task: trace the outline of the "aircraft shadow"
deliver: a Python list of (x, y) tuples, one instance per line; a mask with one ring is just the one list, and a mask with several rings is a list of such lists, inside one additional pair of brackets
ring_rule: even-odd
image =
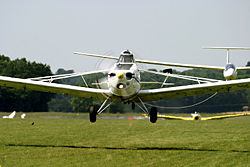
[(38, 147), (45, 148), (43, 147), (58, 148), (68, 148), (85, 149), (99, 149), (116, 150), (167, 150), (172, 151), (170, 150), (183, 151), (201, 151), (222, 152), (243, 152), (250, 153), (250, 151), (246, 150), (225, 150), (207, 149), (199, 149), (184, 147), (110, 147), (92, 146), (82, 146), (64, 145), (35, 145), (17, 144), (8, 144), (4, 146), (17, 147)]

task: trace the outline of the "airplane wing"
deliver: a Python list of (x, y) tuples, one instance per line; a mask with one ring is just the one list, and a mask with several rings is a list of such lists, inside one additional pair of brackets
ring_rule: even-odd
[(166, 115), (162, 115), (158, 114), (157, 117), (158, 118), (170, 119), (179, 120), (194, 120), (191, 118), (185, 117), (181, 117)]
[[(136, 63), (140, 63), (156, 65), (171, 66), (177, 67), (192, 68), (200, 69), (217, 70), (225, 70), (225, 67), (219, 66), (200, 65), (188, 64), (177, 63), (165, 62), (154, 61), (138, 59), (135, 59)], [(102, 55), (86, 53), (76, 52), (72, 52), (75, 54), (87, 56), (94, 57), (104, 58), (117, 60), (119, 59), (118, 57)], [(250, 70), (250, 67), (237, 67), (237, 70)], [(229, 49), (250, 49), (248, 48), (242, 48), (232, 47)]]
[(241, 114), (227, 115), (215, 116), (211, 117), (207, 117), (201, 118), (201, 120), (205, 120), (220, 119), (229, 118), (233, 117), (244, 116), (250, 115), (249, 113), (243, 113), (245, 114)]
[[(177, 67), (194, 68), (205, 69), (220, 70), (224, 70), (224, 67), (213, 66), (199, 65), (185, 64), (177, 63), (163, 62), (153, 61), (147, 60), (135, 59), (136, 63), (140, 63), (156, 65), (173, 66)], [(87, 56), (94, 57), (104, 58), (118, 60), (118, 57), (109, 56), (103, 55), (94, 54), (86, 53), (76, 52), (72, 52), (75, 54)]]
[(213, 70), (223, 70), (226, 68), (224, 67), (214, 66), (200, 65), (186, 64), (176, 63), (166, 62), (152, 61), (146, 60), (136, 59), (134, 60), (138, 63), (150, 64), (155, 65), (171, 66), (179, 67), (190, 68), (206, 69)]
[(198, 84), (183, 86), (172, 87), (155, 89), (140, 90), (137, 95), (142, 101), (152, 101), (164, 99), (180, 97), (189, 96), (199, 95), (204, 94), (208, 94), (218, 92), (218, 93), (222, 92), (226, 92), (236, 90), (238, 90), (250, 88), (250, 78), (246, 79), (244, 79), (225, 81), (220, 81), (212, 83), (206, 83)]
[(86, 88), (86, 87), (75, 86), (62, 84), (51, 83), (39, 81), (33, 81), (29, 79), (24, 79), (1, 76), (0, 77), (0, 86), (5, 86), (9, 87), (20, 88), (24, 90), (32, 90), (44, 92), (53, 93), (63, 94), (67, 95), (76, 96), (80, 97), (97, 99), (101, 100), (105, 100), (111, 94), (109, 90), (105, 89)]
[[(151, 64), (156, 65), (173, 66), (177, 67), (192, 68), (204, 69), (213, 70), (224, 70), (225, 68), (226, 67), (213, 66), (201, 65), (185, 64), (178, 63), (162, 62), (154, 61), (144, 60), (136, 59), (136, 62), (139, 63)], [(227, 49), (225, 50), (229, 51), (229, 49), (238, 50), (250, 50), (250, 48), (246, 47), (202, 47), (205, 49)], [(237, 67), (237, 70), (250, 70), (250, 67)]]
[(93, 54), (86, 53), (76, 52), (72, 52), (75, 54), (87, 56), (94, 57), (104, 58), (118, 60), (119, 58), (118, 57), (110, 56), (103, 55)]
[(250, 67), (236, 67), (236, 68), (238, 71), (243, 70), (250, 70)]
[[(186, 64), (178, 63), (164, 62), (154, 61), (146, 60), (136, 59), (134, 60), (138, 63), (150, 64), (155, 65), (172, 66), (176, 67), (193, 68), (199, 69), (216, 70), (225, 70), (225, 67), (219, 66), (214, 66), (202, 65)], [(250, 70), (250, 67), (237, 67), (238, 72), (239, 71), (246, 70)]]

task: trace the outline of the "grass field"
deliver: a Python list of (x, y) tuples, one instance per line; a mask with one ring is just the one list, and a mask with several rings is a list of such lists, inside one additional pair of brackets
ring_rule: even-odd
[(98, 120), (93, 125), (86, 119), (41, 119), (31, 114), (33, 116), (26, 119), (15, 118), (11, 120), (7, 119), (0, 119), (0, 166), (5, 167), (28, 166), (122, 166), (222, 166), (239, 166), (241, 167), (250, 166), (250, 116), (231, 118), (222, 120), (200, 121), (158, 120), (157, 124), (152, 124), (147, 120)]

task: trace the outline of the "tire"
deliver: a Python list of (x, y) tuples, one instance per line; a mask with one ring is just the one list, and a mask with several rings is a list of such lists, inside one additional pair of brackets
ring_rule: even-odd
[(96, 122), (97, 108), (97, 106), (91, 106), (89, 112), (89, 118), (90, 122), (94, 123), (95, 122)]
[(152, 123), (156, 123), (157, 119), (157, 108), (156, 107), (152, 107), (149, 114), (150, 116), (150, 122)]

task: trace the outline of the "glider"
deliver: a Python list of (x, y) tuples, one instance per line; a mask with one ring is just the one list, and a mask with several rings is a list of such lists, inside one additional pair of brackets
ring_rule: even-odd
[(245, 116), (250, 116), (250, 113), (235, 114), (227, 115), (214, 116), (210, 117), (200, 117), (202, 116), (198, 113), (196, 112), (192, 114), (191, 113), (191, 117), (183, 117), (177, 116), (163, 115), (159, 115), (156, 117), (161, 118), (167, 119), (182, 120), (208, 120), (221, 119), (234, 117)]

